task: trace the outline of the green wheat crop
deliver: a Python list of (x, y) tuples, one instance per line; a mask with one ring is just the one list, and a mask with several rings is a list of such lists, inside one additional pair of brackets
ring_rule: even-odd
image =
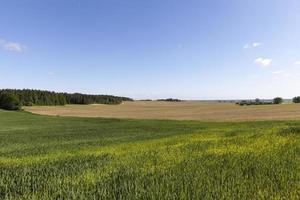
[(131, 199), (256, 199), (300, 199), (300, 121), (262, 122), (207, 123), (203, 122), (182, 121), (146, 120), (129, 120), (40, 116), (22, 112), (10, 112), (0, 110), (0, 199)]

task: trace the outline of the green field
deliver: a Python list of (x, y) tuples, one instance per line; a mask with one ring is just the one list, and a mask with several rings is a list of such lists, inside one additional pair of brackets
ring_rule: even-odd
[(10, 112), (0, 110), (0, 199), (150, 199), (300, 199), (300, 121), (230, 122), (207, 122), (185, 121), (112, 119), (41, 116), (23, 112)]

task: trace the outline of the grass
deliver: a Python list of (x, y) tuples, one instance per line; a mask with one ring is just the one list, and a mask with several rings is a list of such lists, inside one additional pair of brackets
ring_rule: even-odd
[(160, 119), (183, 120), (193, 120), (210, 121), (214, 122), (219, 121), (248, 121), (281, 120), (293, 120), (297, 119), (300, 120), (300, 104), (263, 105), (240, 106), (230, 103), (206, 103), (195, 101), (173, 102), (159, 102), (155, 101), (151, 102), (141, 101), (136, 101), (134, 102), (125, 102), (120, 105), (78, 105), (56, 106), (39, 106), (25, 107), (25, 110), (35, 113), (49, 115), (91, 117), (121, 118), (142, 119)]
[(22, 112), (10, 112), (0, 110), (0, 199), (300, 199), (300, 121), (227, 122), (207, 122), (185, 121), (110, 119), (43, 116)]

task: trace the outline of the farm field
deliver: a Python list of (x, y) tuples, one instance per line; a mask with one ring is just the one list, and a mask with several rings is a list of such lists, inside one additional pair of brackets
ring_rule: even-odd
[(47, 116), (36, 115), (24, 112), (12, 112), (0, 110), (0, 199), (300, 199), (300, 121), (215, 122), (156, 120), (88, 118)]
[(98, 104), (90, 105), (78, 105), (56, 106), (39, 106), (25, 107), (25, 110), (38, 114), (49, 115), (69, 116), (92, 117), (120, 118), (143, 119), (161, 119), (184, 120), (218, 121), (237, 121), (272, 120), (291, 120), (300, 119), (300, 104), (263, 105), (249, 106), (240, 106), (229, 103), (204, 103), (195, 101), (177, 102), (159, 102), (155, 101), (151, 102), (139, 101), (134, 102), (125, 102), (120, 105), (103, 105)]

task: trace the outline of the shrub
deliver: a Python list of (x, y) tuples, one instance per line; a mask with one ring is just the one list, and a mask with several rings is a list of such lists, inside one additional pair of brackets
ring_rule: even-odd
[(16, 95), (9, 93), (4, 93), (0, 94), (0, 108), (8, 110), (20, 110), (21, 108), (21, 104), (19, 99)]
[(277, 97), (273, 99), (273, 104), (279, 104), (283, 103), (283, 99), (281, 97)]
[(293, 100), (294, 103), (300, 103), (300, 96), (296, 96), (298, 97), (294, 97)]

